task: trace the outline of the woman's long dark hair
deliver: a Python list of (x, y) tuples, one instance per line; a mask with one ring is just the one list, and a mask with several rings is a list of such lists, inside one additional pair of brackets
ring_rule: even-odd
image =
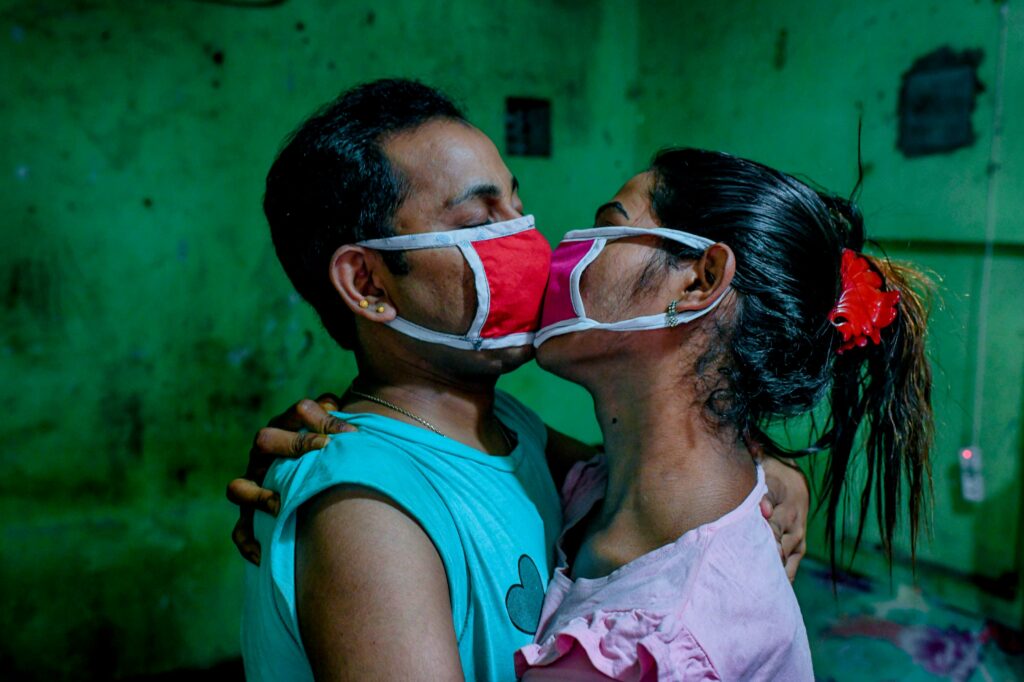
[[(697, 234), (730, 246), (737, 260), (732, 287), (738, 295), (735, 317), (721, 328), (720, 341), (700, 361), (697, 372), (709, 382), (705, 407), (719, 424), (733, 427), (738, 434), (756, 441), (768, 454), (789, 459), (828, 451), (820, 502), (827, 512), (826, 536), (833, 568), (836, 562), (836, 526), (845, 501), (851, 457), (862, 449), (866, 456), (866, 479), (859, 495), (859, 520), (854, 548), (858, 545), (873, 499), (886, 557), (892, 561), (893, 539), (906, 486), (912, 556), (916, 556), (916, 540), (930, 483), (929, 451), (932, 439), (931, 374), (925, 353), (926, 302), (932, 283), (912, 266), (865, 254), (871, 268), (882, 277), (884, 289), (900, 291), (896, 320), (881, 331), (881, 342), (838, 353), (842, 338), (828, 318), (841, 293), (841, 264), (843, 249), (861, 252), (866, 244), (862, 215), (851, 201), (816, 190), (790, 176), (757, 163), (722, 153), (693, 149), (667, 149), (656, 155), (651, 167), (655, 180), (651, 200), (661, 224)], [(770, 424), (812, 412), (827, 396), (829, 411), (820, 429), (812, 428), (811, 442), (804, 448), (787, 450), (765, 432)], [(698, 255), (680, 249), (671, 258), (692, 258)]]

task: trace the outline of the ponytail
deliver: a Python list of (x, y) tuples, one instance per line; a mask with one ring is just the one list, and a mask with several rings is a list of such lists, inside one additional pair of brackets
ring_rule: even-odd
[[(929, 297), (933, 286), (927, 277), (907, 264), (866, 256), (871, 266), (882, 278), (886, 289), (901, 292), (894, 322), (881, 331), (881, 344), (856, 348), (837, 356), (832, 369), (831, 408), (826, 431), (813, 449), (830, 451), (823, 479), (820, 505), (825, 507), (827, 516), (826, 537), (833, 568), (836, 562), (836, 526), (841, 504), (844, 500), (850, 462), (859, 428), (867, 423), (863, 442), (866, 458), (866, 477), (860, 493), (858, 522), (854, 550), (859, 546), (873, 495), (884, 554), (891, 564), (893, 556), (893, 540), (905, 485), (907, 501), (912, 559), (916, 558), (917, 537), (921, 524), (922, 509), (931, 490), (929, 455), (933, 430), (931, 402), (931, 371), (925, 353), (925, 336)], [(845, 519), (840, 537), (845, 536)]]

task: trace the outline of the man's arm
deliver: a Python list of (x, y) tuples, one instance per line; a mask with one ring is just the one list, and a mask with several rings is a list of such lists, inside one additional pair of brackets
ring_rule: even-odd
[(810, 497), (808, 480), (800, 468), (790, 461), (785, 461), (767, 455), (761, 459), (769, 492), (761, 501), (762, 512), (772, 527), (779, 545), (780, 554), (790, 581), (794, 580), (800, 563), (806, 552), (806, 536)]
[(304, 646), (316, 680), (463, 680), (445, 571), (437, 550), (421, 527), (387, 498), (366, 489), (345, 487), (329, 490), (299, 508), (296, 557), (296, 586), (298, 621)]

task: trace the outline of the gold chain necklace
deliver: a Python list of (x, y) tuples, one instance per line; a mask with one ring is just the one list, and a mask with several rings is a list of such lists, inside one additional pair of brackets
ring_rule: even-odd
[[(348, 393), (355, 396), (360, 397), (393, 410), (406, 416), (416, 421), (435, 433), (443, 437), (448, 437), (444, 433), (430, 422), (407, 410), (386, 400), (377, 396), (361, 392), (350, 388)], [(499, 422), (499, 428), (507, 447), (510, 452), (514, 449), (513, 445), (504, 425)]]

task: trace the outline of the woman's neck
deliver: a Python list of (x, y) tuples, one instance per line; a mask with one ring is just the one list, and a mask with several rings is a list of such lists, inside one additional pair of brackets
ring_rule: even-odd
[(756, 474), (747, 450), (731, 431), (716, 428), (706, 417), (703, 406), (686, 384), (698, 384), (693, 378), (680, 380), (677, 372), (647, 371), (631, 366), (628, 379), (606, 390), (592, 390), (607, 455), (608, 475), (605, 499), (587, 524), (581, 558), (594, 560), (591, 569), (579, 566), (585, 572), (603, 574), (679, 537), (685, 532), (723, 516), (741, 503), (755, 486)]

